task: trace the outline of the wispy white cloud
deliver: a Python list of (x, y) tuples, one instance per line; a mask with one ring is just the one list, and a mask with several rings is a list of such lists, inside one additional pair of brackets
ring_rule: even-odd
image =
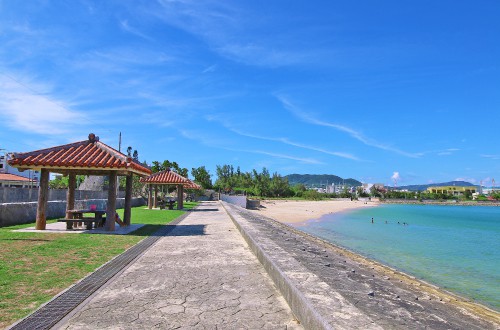
[(214, 134), (209, 134), (196, 130), (182, 129), (178, 130), (182, 137), (192, 140), (196, 141), (204, 145), (209, 147), (220, 148), (224, 149), (224, 148), (228, 147), (228, 140), (224, 138), (218, 136), (214, 136)]
[(446, 156), (451, 155), (458, 151), (460, 151), (460, 149), (456, 148), (449, 148), (442, 151), (438, 151), (435, 153), (439, 156)]
[(231, 151), (240, 152), (253, 153), (257, 154), (261, 154), (277, 158), (286, 159), (292, 160), (307, 164), (313, 164), (317, 165), (320, 164), (324, 164), (324, 163), (315, 159), (311, 158), (304, 158), (291, 155), (282, 154), (259, 150), (236, 149), (228, 148), (223, 148), (223, 149)]
[(349, 153), (331, 151), (313, 146), (308, 145), (291, 141), (286, 138), (276, 138), (261, 136), (240, 131), (236, 129), (226, 126), (226, 128), (235, 133), (239, 135), (257, 139), (279, 142), (296, 147), (300, 148), (314, 151), (326, 154), (357, 161), (361, 161), (359, 158)]
[(297, 40), (290, 40), (289, 33), (269, 33), (268, 29), (255, 30), (255, 20), (258, 19), (261, 26), (266, 24), (266, 19), (250, 9), (235, 5), (231, 2), (211, 1), (187, 1), (159, 0), (158, 2), (164, 10), (151, 13), (168, 24), (187, 32), (205, 41), (211, 49), (220, 55), (234, 61), (250, 65), (272, 67), (285, 66), (300, 63), (309, 62), (316, 53), (310, 49), (296, 48)]
[(215, 64), (216, 65), (212, 65), (203, 70), (202, 73), (206, 73), (215, 72), (216, 68), (217, 70), (217, 65)]
[(500, 155), (492, 154), (481, 154), (480, 157), (494, 160), (500, 160)]
[(304, 52), (300, 52), (289, 50), (277, 49), (263, 44), (251, 43), (244, 44), (227, 44), (214, 49), (226, 57), (234, 61), (252, 65), (273, 67), (286, 66), (307, 62), (309, 58), (313, 57), (313, 54), (308, 54)]
[(474, 178), (464, 177), (459, 177), (454, 180), (455, 181), (463, 181), (468, 182), (474, 184), (478, 181)]
[(136, 49), (125, 47), (121, 48), (117, 48), (104, 50), (93, 51), (85, 53), (78, 58), (79, 59), (71, 64), (76, 68), (88, 68), (101, 71), (108, 71), (112, 72), (119, 71), (127, 71), (138, 66), (153, 66), (158, 65), (175, 60), (175, 57), (161, 51), (155, 51), (143, 49), (138, 53)]
[(312, 158), (305, 158), (297, 157), (289, 155), (281, 154), (258, 150), (246, 150), (246, 152), (248, 152), (266, 155), (278, 158), (288, 159), (308, 164), (324, 164), (324, 163)]
[(285, 96), (277, 94), (276, 96), (279, 101), (283, 104), (284, 108), (291, 112), (294, 115), (301, 120), (307, 123), (319, 126), (329, 127), (347, 134), (353, 138), (361, 142), (366, 145), (380, 149), (396, 153), (404, 156), (413, 158), (417, 158), (421, 157), (424, 153), (410, 153), (388, 145), (379, 142), (375, 140), (365, 136), (360, 132), (353, 129), (347, 126), (342, 125), (328, 122), (320, 120), (309, 114), (305, 112), (288, 100), (289, 99)]
[(228, 139), (225, 138), (215, 137), (212, 135), (203, 133), (198, 131), (190, 130), (179, 130), (180, 134), (185, 138), (197, 141), (207, 146), (213, 147), (235, 152), (239, 152), (260, 154), (269, 156), (277, 158), (286, 159), (297, 161), (306, 164), (324, 164), (316, 159), (311, 158), (297, 157), (297, 156), (278, 153), (260, 150), (240, 149), (229, 146)]
[(19, 79), (15, 79), (10, 75), (0, 74), (0, 116), (9, 127), (15, 130), (25, 131), (47, 135), (51, 135), (67, 133), (71, 131), (75, 124), (86, 120), (86, 116), (83, 113), (70, 109), (69, 104), (63, 100), (55, 98), (49, 93), (50, 87), (37, 84), (37, 90), (46, 90), (42, 93), (36, 91), (28, 86), (32, 83), (21, 83)]
[(130, 25), (128, 21), (129, 20), (122, 20), (118, 23), (120, 23), (120, 28), (125, 31), (132, 34), (149, 41), (154, 41), (154, 39), (147, 35), (141, 32), (137, 29), (131, 26)]

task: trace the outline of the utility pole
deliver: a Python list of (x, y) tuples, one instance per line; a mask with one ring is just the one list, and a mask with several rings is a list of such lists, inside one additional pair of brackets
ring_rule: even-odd
[(119, 150), (117, 151), (121, 152), (121, 140), (122, 142), (121, 132), (119, 132)]

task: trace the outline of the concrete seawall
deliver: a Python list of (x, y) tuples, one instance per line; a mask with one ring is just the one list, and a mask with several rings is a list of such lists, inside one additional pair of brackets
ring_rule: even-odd
[(454, 328), (461, 329), (500, 329), (500, 313), (444, 291), (412, 277), (311, 236), (268, 218), (256, 215), (234, 205), (221, 202), (235, 224), (290, 306), (292, 311), (304, 326), (309, 329), (342, 329), (421, 328), (444, 329)]

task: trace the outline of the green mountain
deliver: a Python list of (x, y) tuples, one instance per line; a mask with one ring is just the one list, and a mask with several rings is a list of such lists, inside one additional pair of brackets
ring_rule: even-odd
[(305, 174), (291, 174), (284, 177), (287, 178), (290, 185), (303, 184), (307, 187), (318, 187), (327, 185), (331, 185), (332, 183), (339, 184), (345, 184), (351, 186), (360, 186), (363, 184), (357, 180), (351, 178), (345, 179), (335, 175), (321, 174), (323, 175)]

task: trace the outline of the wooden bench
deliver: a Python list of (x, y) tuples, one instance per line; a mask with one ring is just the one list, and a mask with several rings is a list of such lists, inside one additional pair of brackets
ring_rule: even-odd
[(102, 227), (105, 220), (105, 218), (97, 219), (93, 217), (83, 217), (79, 219), (59, 219), (56, 221), (61, 222), (65, 222), (66, 224), (66, 229), (72, 229), (74, 224), (77, 223), (84, 223), (86, 226), (87, 231), (92, 229), (92, 224), (95, 223), (94, 228), (101, 227)]

